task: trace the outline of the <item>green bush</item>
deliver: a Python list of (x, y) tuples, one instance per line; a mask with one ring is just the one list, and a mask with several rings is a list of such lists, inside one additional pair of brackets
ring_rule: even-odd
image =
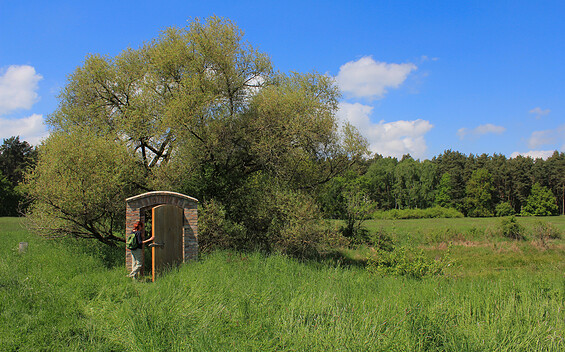
[(524, 227), (518, 223), (515, 217), (511, 215), (511, 217), (504, 218), (502, 219), (500, 227), (502, 235), (505, 237), (517, 240), (525, 240), (524, 231)]
[(438, 260), (433, 259), (425, 256), (423, 250), (409, 249), (403, 246), (395, 248), (393, 251), (388, 252), (379, 250), (374, 257), (369, 258), (367, 269), (371, 272), (383, 275), (405, 276), (420, 279), (427, 276), (442, 275), (445, 273), (445, 269), (453, 263), (450, 259), (449, 252), (442, 258)]
[(382, 228), (377, 231), (377, 232), (370, 236), (370, 240), (373, 246), (377, 249), (382, 251), (389, 252), (393, 251), (395, 246), (392, 237)]
[(276, 192), (271, 210), (273, 217), (268, 236), (275, 250), (282, 253), (301, 258), (311, 258), (318, 257), (320, 252), (329, 249), (329, 244), (339, 242), (340, 235), (323, 223), (317, 206), (313, 199), (308, 195), (288, 190)]
[(378, 211), (372, 214), (374, 219), (392, 220), (403, 219), (411, 219), (434, 218), (461, 218), (465, 216), (462, 213), (452, 208), (446, 208), (438, 206), (424, 209), (394, 209), (386, 211)]
[(533, 230), (533, 235), (538, 238), (544, 242), (551, 239), (561, 239), (562, 235), (561, 236), (561, 231), (551, 224), (546, 222), (541, 221), (537, 221), (534, 225)]
[[(256, 201), (249, 200), (248, 204), (242, 204), (237, 211), (237, 216), (228, 216), (229, 212), (223, 204), (216, 200), (205, 202), (199, 211), (199, 246), (201, 251), (206, 252), (216, 249), (234, 249), (242, 251), (249, 251), (258, 250), (266, 252), (277, 252), (301, 258), (314, 258), (334, 245), (348, 242), (340, 234), (338, 230), (329, 226), (322, 220), (317, 206), (312, 197), (304, 193), (267, 184), (262, 180), (257, 180), (256, 187), (249, 187), (250, 196)], [(254, 197), (250, 192), (263, 192), (262, 197)], [(238, 218), (240, 222), (234, 222), (231, 218)]]
[(556, 203), (556, 199), (549, 188), (542, 186), (538, 183), (535, 183), (532, 188), (525, 205), (522, 209), (521, 214), (523, 216), (547, 216), (556, 215), (558, 211), (558, 207)]
[(515, 211), (513, 207), (507, 202), (502, 202), (498, 204), (497, 205), (495, 209), (495, 213), (497, 217), (502, 217), (515, 215)]
[(245, 227), (239, 224), (234, 223), (226, 218), (226, 212), (224, 206), (217, 201), (211, 200), (203, 204), (198, 210), (199, 242), (199, 250), (203, 252), (209, 252), (216, 249), (224, 249), (238, 247), (240, 243), (246, 240), (246, 234)]

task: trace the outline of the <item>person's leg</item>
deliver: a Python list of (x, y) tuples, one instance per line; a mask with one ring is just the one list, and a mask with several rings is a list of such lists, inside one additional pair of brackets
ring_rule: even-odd
[(132, 272), (128, 275), (133, 278), (134, 278), (138, 276), (140, 271), (141, 271), (142, 265), (142, 249), (131, 250), (132, 260)]

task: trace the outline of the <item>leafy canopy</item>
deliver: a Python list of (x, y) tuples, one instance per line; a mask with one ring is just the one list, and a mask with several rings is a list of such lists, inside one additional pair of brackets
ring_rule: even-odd
[[(296, 220), (290, 216), (291, 212), (270, 212), (263, 221), (256, 221), (265, 211), (249, 204), (274, 204), (265, 198), (283, 192), (286, 196), (307, 197), (320, 185), (340, 174), (367, 153), (367, 143), (353, 127), (347, 124), (341, 127), (335, 116), (340, 92), (331, 78), (317, 73), (293, 73), (289, 75), (275, 72), (268, 57), (243, 40), (243, 32), (229, 20), (212, 17), (205, 21), (193, 20), (187, 28), (168, 28), (158, 37), (136, 49), (128, 49), (113, 58), (95, 54), (87, 57), (83, 65), (75, 70), (59, 97), (59, 107), (47, 120), (54, 133), (45, 143), (38, 170), (28, 181), (36, 203), (33, 214), (57, 219), (58, 231), (114, 240), (110, 232), (114, 230), (126, 197), (142, 190), (166, 189), (190, 194), (207, 204), (213, 200), (223, 216), (244, 229), (237, 231), (251, 241), (270, 242), (268, 238), (280, 238), (281, 232), (273, 234), (274, 229), (289, 229), (279, 224)], [(50, 177), (61, 186), (57, 192), (39, 190)], [(83, 187), (95, 184), (95, 192)], [(113, 182), (96, 183), (106, 177)], [(85, 162), (75, 164), (72, 158), (78, 158)], [(65, 152), (63, 146), (71, 148), (71, 152)], [(58, 160), (58, 153), (67, 154)], [(96, 204), (96, 209), (87, 208)]]

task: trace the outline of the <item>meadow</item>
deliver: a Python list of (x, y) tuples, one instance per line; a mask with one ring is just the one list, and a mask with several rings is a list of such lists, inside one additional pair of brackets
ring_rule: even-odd
[[(383, 276), (365, 270), (361, 256), (371, 250), (343, 251), (345, 260), (303, 261), (276, 254), (216, 252), (202, 256), (199, 261), (185, 264), (163, 275), (154, 283), (127, 279), (123, 261), (123, 250), (68, 239), (49, 241), (29, 233), (19, 218), (0, 218), (0, 350), (6, 351), (325, 351), (565, 351), (565, 241), (561, 239), (540, 240), (534, 232), (540, 218), (519, 218), (527, 233), (527, 240), (517, 241), (501, 237), (498, 233), (500, 219), (438, 219), (369, 221), (365, 223), (372, 233), (387, 233), (398, 245), (422, 249), (431, 257), (444, 255), (449, 251), (453, 263), (443, 276), (431, 276), (417, 279), (400, 276)], [(565, 216), (540, 219), (564, 233)], [(19, 253), (18, 242), (29, 242), (27, 251)]]

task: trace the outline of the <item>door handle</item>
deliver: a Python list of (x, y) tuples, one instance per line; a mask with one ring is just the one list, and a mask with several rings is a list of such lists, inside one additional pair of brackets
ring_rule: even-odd
[(165, 243), (158, 243), (154, 242), (150, 244), (149, 243), (148, 247), (161, 247), (165, 245)]

